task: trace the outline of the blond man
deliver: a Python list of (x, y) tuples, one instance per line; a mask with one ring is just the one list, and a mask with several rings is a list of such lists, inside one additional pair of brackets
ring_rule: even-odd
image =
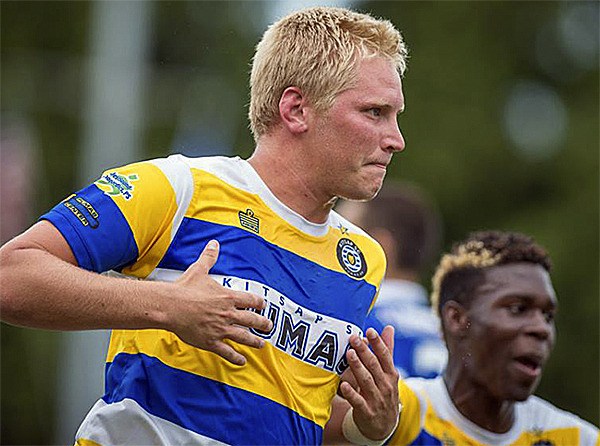
[(374, 300), (385, 269), (384, 255), (377, 242), (330, 210), (337, 197), (371, 199), (379, 190), (392, 155), (405, 147), (396, 116), (405, 108), (401, 82), (407, 52), (400, 34), (389, 22), (343, 9), (315, 8), (293, 13), (268, 28), (257, 48), (252, 67), (250, 120), (257, 147), (250, 159), (215, 157), (191, 159), (179, 155), (108, 170), (95, 183), (65, 199), (25, 232), (0, 249), (2, 319), (13, 324), (49, 329), (72, 330), (113, 328), (107, 359), (106, 392), (87, 415), (75, 437), (77, 444), (320, 444), (341, 373), (349, 366), (360, 388), (343, 384), (339, 390), (355, 409), (351, 427), (377, 443), (385, 441), (398, 420), (397, 373), (389, 359), (394, 330), (367, 333), (372, 352), (361, 342), (363, 321)]

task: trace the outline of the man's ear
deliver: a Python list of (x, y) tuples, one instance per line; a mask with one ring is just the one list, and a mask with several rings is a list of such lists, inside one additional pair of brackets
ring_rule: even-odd
[(308, 128), (307, 101), (301, 90), (299, 88), (291, 86), (286, 88), (282, 94), (279, 103), (279, 112), (282, 123), (290, 132), (296, 134), (305, 132)]
[(464, 338), (466, 335), (470, 326), (470, 321), (465, 307), (461, 304), (453, 300), (449, 300), (444, 305), (442, 309), (442, 317), (445, 330), (448, 334), (455, 338)]

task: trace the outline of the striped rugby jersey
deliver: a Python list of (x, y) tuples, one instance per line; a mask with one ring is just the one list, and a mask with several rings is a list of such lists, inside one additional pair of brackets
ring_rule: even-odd
[(454, 405), (448, 393), (442, 377), (440, 376), (434, 379), (409, 378), (399, 383), (400, 398), (403, 405), (401, 420), (396, 432), (387, 444), (397, 446), (401, 445), (456, 446), (460, 445), (479, 446), (487, 445), (500, 446), (600, 446), (599, 432), (596, 427), (573, 414), (562, 410), (537, 396), (530, 396), (526, 401), (515, 403), (515, 422), (508, 432), (499, 434), (488, 431), (478, 426), (463, 416)]
[(163, 330), (113, 330), (107, 358), (105, 393), (88, 414), (76, 435), (78, 444), (321, 444), (323, 428), (330, 415), (330, 404), (338, 385), (350, 334), (362, 334), (362, 327), (385, 271), (385, 257), (378, 243), (333, 211), (324, 225), (311, 223), (285, 206), (272, 194), (248, 162), (239, 158), (214, 157), (190, 158), (176, 155), (106, 171), (97, 182), (66, 199), (41, 218), (51, 221), (67, 239), (80, 267), (96, 272), (115, 271), (125, 276), (149, 280), (174, 281), (196, 260), (208, 241), (216, 238), (221, 245), (219, 258), (209, 275), (223, 287), (250, 291), (263, 297), (267, 305), (263, 312), (275, 323), (271, 333), (258, 333), (267, 343), (259, 350), (236, 344), (236, 349), (248, 358), (245, 366), (235, 366), (214, 354), (187, 345), (174, 334)]

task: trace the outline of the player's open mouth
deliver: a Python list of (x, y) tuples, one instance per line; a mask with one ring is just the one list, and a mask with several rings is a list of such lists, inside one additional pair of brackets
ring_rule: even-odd
[(527, 375), (532, 377), (536, 377), (540, 375), (542, 370), (542, 361), (540, 357), (536, 356), (521, 356), (514, 359), (518, 369)]

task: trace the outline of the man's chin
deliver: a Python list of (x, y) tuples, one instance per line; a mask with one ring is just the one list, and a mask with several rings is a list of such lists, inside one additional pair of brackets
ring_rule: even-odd
[(341, 198), (354, 201), (369, 201), (375, 198), (381, 189), (383, 183), (382, 181), (378, 183), (372, 183), (372, 187), (357, 187), (349, 191), (345, 194), (340, 195), (340, 199)]
[(515, 401), (520, 402), (526, 401), (531, 395), (533, 395), (539, 383), (539, 380), (536, 380), (533, 384), (527, 385), (526, 384), (520, 385), (515, 385), (511, 392), (511, 400)]

